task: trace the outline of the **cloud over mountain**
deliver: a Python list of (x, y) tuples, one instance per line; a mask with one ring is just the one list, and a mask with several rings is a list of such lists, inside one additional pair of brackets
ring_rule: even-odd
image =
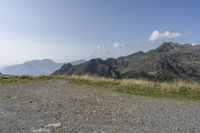
[(120, 48), (124, 47), (124, 44), (123, 44), (119, 42), (115, 42), (113, 45), (113, 48)]
[(183, 34), (182, 33), (174, 32), (166, 31), (162, 33), (158, 31), (153, 31), (151, 35), (149, 37), (147, 41), (152, 43), (153, 42), (160, 40), (164, 40), (175, 39), (183, 36)]

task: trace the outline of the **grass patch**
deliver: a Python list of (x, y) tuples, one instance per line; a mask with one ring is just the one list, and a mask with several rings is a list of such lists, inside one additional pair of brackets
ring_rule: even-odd
[(1, 85), (14, 83), (12, 84), (25, 83), (36, 81), (60, 80), (66, 80), (70, 83), (77, 85), (88, 85), (93, 86), (98, 88), (109, 89), (124, 93), (128, 93), (130, 94), (147, 96), (160, 97), (165, 97), (183, 99), (187, 99), (200, 100), (200, 83), (194, 82), (177, 81), (173, 82), (156, 82), (139, 79), (125, 79), (119, 80), (115, 79), (98, 77), (86, 76), (75, 76), (63, 77), (47, 76), (43, 76), (35, 77), (24, 75), (26, 76), (0, 76), (0, 83)]
[(9, 76), (0, 76), (0, 84), (2, 85), (14, 83), (15, 84), (26, 83), (34, 81), (45, 81), (55, 79), (54, 77), (50, 76), (41, 76), (35, 77), (26, 75), (20, 76), (11, 76), (7, 75)]
[(173, 82), (155, 82), (139, 79), (126, 79), (120, 80), (105, 78), (98, 77), (84, 76), (72, 76), (70, 77), (66, 77), (66, 78), (70, 83), (78, 85), (84, 85), (82, 84), (90, 85), (96, 87), (110, 89), (124, 93), (128, 93), (130, 94), (147, 96), (160, 97), (164, 97), (184, 99), (190, 99), (199, 100), (200, 98), (200, 83), (194, 82), (177, 81)]

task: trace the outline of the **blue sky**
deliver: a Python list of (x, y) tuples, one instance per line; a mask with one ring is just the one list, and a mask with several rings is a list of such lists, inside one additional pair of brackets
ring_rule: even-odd
[(200, 18), (199, 14), (200, 10), (199, 6), (200, 2), (199, 0), (0, 0), (0, 66), (10, 65), (24, 62), (24, 61), (36, 59), (50, 58), (57, 62), (65, 62), (84, 58), (87, 59), (98, 57), (104, 58), (111, 57), (117, 57), (123, 55), (127, 55), (140, 50), (145, 51), (158, 47), (163, 41), (173, 41), (181, 43), (187, 43), (198, 44), (200, 41), (199, 35), (200, 31)]

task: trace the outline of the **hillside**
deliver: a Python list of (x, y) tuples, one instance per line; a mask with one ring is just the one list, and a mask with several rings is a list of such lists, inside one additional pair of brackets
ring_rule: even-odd
[(167, 81), (180, 79), (185, 80), (191, 80), (200, 81), (200, 46), (198, 45), (193, 46), (189, 44), (181, 44), (170, 42), (166, 42), (159, 47), (153, 50), (151, 50), (145, 53), (140, 51), (131, 55), (126, 56), (117, 58), (109, 58), (105, 60), (99, 59), (100, 58), (90, 60), (90, 61), (77, 65), (72, 65), (70, 64), (62, 66), (59, 70), (55, 71), (52, 75), (94, 75), (107, 77), (118, 78), (141, 78), (160, 81)]
[(148, 52), (143, 56), (136, 61), (129, 63), (129, 64), (122, 73), (121, 73), (123, 77), (129, 77), (127, 78), (134, 77), (139, 77), (151, 79), (162, 80), (186, 79), (189, 80), (199, 80), (200, 78), (200, 46), (198, 45), (194, 46), (186, 44), (185, 45), (181, 45), (176, 43), (165, 43), (161, 45), (161, 46), (154, 50), (152, 50)]

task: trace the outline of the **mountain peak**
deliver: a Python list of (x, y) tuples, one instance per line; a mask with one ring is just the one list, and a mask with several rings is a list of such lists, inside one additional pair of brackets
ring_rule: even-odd
[(49, 59), (43, 59), (41, 60), (33, 60), (24, 62), (23, 64), (34, 64), (37, 63), (35, 64), (40, 63), (50, 63), (54, 64), (55, 62), (53, 60)]
[(161, 52), (167, 52), (171, 50), (171, 49), (175, 49), (173, 48), (180, 45), (180, 44), (172, 42), (164, 42), (161, 46), (156, 49), (156, 51)]
[(66, 63), (68, 64), (64, 64), (61, 68), (62, 69), (67, 69), (73, 66), (72, 65), (71, 63)]

